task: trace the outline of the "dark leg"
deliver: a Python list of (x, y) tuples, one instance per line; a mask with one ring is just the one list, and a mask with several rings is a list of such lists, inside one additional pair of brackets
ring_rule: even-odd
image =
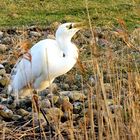
[[(46, 115), (45, 111), (41, 108), (40, 107), (38, 103), (38, 96), (35, 90), (33, 97), (37, 110), (38, 114), (38, 117), (39, 115), (39, 112), (41, 112), (45, 120), (46, 120), (47, 126), (49, 126), (50, 133), (51, 135), (50, 136), (50, 140), (53, 135), (53, 131), (54, 131), (52, 127), (51, 127), (49, 122), (46, 116)], [(38, 118), (39, 125), (40, 133), (41, 135), (41, 125), (39, 119), (39, 117)]]
[(39, 128), (40, 136), (40, 140), (42, 140), (42, 136), (41, 131), (42, 133), (41, 129), (41, 125), (39, 117), (39, 113), (40, 109), (38, 101), (38, 95), (36, 91), (33, 92), (34, 96), (33, 94), (33, 99), (35, 107), (36, 111), (37, 109), (38, 119)]

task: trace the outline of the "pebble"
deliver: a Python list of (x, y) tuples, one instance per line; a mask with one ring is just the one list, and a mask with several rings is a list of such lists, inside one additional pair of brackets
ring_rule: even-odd
[(50, 108), (51, 106), (50, 100), (49, 99), (45, 99), (40, 102), (40, 107), (43, 108)]
[(3, 38), (4, 33), (1, 31), (0, 32), (0, 39)]
[(0, 65), (0, 69), (4, 69), (4, 67), (1, 63)]
[(10, 44), (12, 43), (12, 39), (8, 36), (6, 38), (5, 36), (2, 40), (2, 43), (5, 44), (9, 45)]
[(58, 87), (56, 83), (52, 83), (50, 87), (49, 87), (51, 92), (54, 94), (55, 93), (57, 93), (58, 89)]
[(68, 90), (69, 88), (69, 84), (62, 84), (61, 87), (63, 90)]
[(84, 101), (82, 100), (86, 99), (86, 96), (80, 92), (78, 91), (71, 91), (70, 93), (69, 91), (68, 97), (73, 101)]
[(1, 53), (5, 52), (7, 48), (5, 44), (0, 44), (0, 51)]
[(48, 34), (47, 37), (49, 39), (55, 39), (55, 36), (50, 34)]
[(16, 121), (20, 120), (22, 117), (22, 116), (15, 114), (12, 116), (12, 118), (15, 122)]
[(62, 110), (64, 110), (64, 112), (68, 112), (73, 110), (73, 105), (67, 100), (63, 100), (62, 105)]
[(0, 116), (2, 116), (4, 118), (12, 118), (13, 114), (13, 111), (9, 109), (4, 105), (0, 105)]
[(17, 114), (18, 114), (23, 117), (29, 115), (29, 112), (21, 108), (18, 110), (17, 109)]
[(73, 113), (76, 114), (80, 113), (82, 111), (83, 107), (83, 103), (79, 102), (74, 102), (73, 105)]
[(63, 115), (63, 113), (61, 109), (54, 107), (52, 108), (50, 108), (46, 110), (47, 112), (47, 117), (49, 121), (55, 122), (59, 122), (59, 121)]
[(86, 96), (79, 91), (63, 91), (59, 93), (61, 94), (59, 95), (63, 96), (67, 96), (73, 101), (82, 101), (87, 98), (86, 97)]
[(124, 108), (120, 105), (110, 105), (109, 107), (110, 109), (113, 113), (117, 111), (122, 110)]
[(30, 36), (39, 37), (41, 36), (41, 33), (39, 32), (34, 31), (30, 31)]

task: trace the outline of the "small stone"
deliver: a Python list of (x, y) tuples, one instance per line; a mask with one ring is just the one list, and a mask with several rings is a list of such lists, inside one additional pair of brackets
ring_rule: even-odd
[(29, 112), (21, 108), (16, 112), (23, 117), (29, 115)]
[(62, 110), (63, 108), (64, 112), (68, 112), (73, 110), (73, 106), (69, 101), (65, 100), (63, 100), (62, 105)]
[(54, 94), (53, 98), (53, 102), (54, 104), (58, 102), (59, 96), (55, 96)]
[(48, 34), (47, 37), (49, 39), (55, 39), (55, 36), (51, 34)]
[(28, 109), (27, 108), (32, 106), (32, 102), (30, 98), (26, 97), (28, 98), (22, 99), (20, 99), (19, 102), (19, 107), (24, 109)]
[(100, 47), (106, 47), (111, 45), (112, 44), (105, 39), (101, 39), (103, 38), (97, 40), (99, 41), (97, 42)]
[(104, 85), (106, 93), (111, 93), (111, 87), (110, 83), (105, 83)]
[(6, 72), (5, 69), (1, 68), (3, 69), (0, 69), (0, 75), (3, 76), (1, 77), (6, 76)]
[(64, 101), (69, 101), (69, 97), (67, 96), (60, 96), (58, 100), (55, 104), (57, 107), (63, 106), (62, 105)]
[(74, 90), (78, 90), (78, 86), (77, 85), (73, 85), (72, 88)]
[(59, 97), (64, 101), (64, 100), (69, 101), (69, 97), (67, 96), (63, 96)]
[(0, 69), (4, 69), (4, 67), (1, 63), (0, 65)]
[(0, 75), (0, 85), (4, 86), (3, 87), (7, 85), (8, 83), (8, 79), (4, 77), (1, 77)]
[(59, 93), (61, 94), (59, 95), (63, 96), (67, 96), (73, 101), (82, 101), (87, 98), (86, 97), (86, 96), (79, 91), (64, 91)]
[(70, 93), (69, 91), (68, 97), (73, 101), (84, 101), (82, 100), (86, 99), (86, 96), (80, 92), (78, 91), (71, 91)]
[(28, 120), (32, 119), (32, 113), (31, 113), (28, 115), (23, 117), (24, 120)]
[(0, 105), (0, 116), (2, 116), (4, 118), (12, 118), (13, 114), (12, 110), (8, 109), (6, 106), (2, 105)]
[(50, 94), (47, 95), (47, 99), (48, 98), (50, 102), (54, 104), (58, 102), (59, 96), (55, 95), (54, 95), (50, 93)]
[(74, 114), (78, 114), (82, 111), (83, 105), (83, 103), (79, 102), (74, 102), (73, 105), (73, 112)]
[(56, 83), (52, 83), (50, 87), (49, 87), (51, 92), (53, 93), (57, 93), (58, 87)]
[(7, 36), (8, 37), (4, 37), (2, 40), (2, 43), (5, 44), (9, 45), (9, 44), (13, 43), (12, 42), (11, 38)]
[(12, 118), (15, 122), (16, 121), (21, 119), (22, 117), (22, 116), (15, 114), (12, 116)]
[(109, 105), (113, 105), (113, 99), (107, 99), (107, 104)]
[(40, 104), (41, 108), (50, 108), (51, 107), (51, 103), (50, 103), (49, 99), (45, 99), (41, 101)]
[(54, 107), (46, 110), (47, 112), (47, 117), (49, 121), (52, 121), (56, 123), (56, 122), (60, 122), (59, 121), (63, 115), (63, 113), (61, 109)]
[(0, 103), (3, 104), (7, 104), (8, 102), (8, 100), (6, 98), (0, 97)]
[(63, 90), (68, 90), (69, 88), (69, 84), (62, 84), (61, 87)]
[(5, 44), (0, 44), (0, 52), (5, 52), (7, 48)]
[(36, 37), (40, 37), (41, 35), (41, 33), (39, 32), (34, 31), (30, 31), (30, 35)]
[(120, 105), (110, 105), (109, 107), (112, 112), (115, 112), (123, 109), (124, 108)]
[(4, 34), (1, 30), (0, 33), (0, 40), (3, 36)]

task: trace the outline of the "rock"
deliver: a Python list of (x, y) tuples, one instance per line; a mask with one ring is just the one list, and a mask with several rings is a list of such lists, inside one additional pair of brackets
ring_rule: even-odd
[(8, 109), (6, 106), (2, 105), (0, 105), (0, 116), (2, 116), (4, 118), (12, 118), (13, 114), (12, 110)]
[(60, 96), (57, 102), (55, 103), (56, 107), (59, 107), (57, 108), (61, 107), (64, 101), (69, 101), (69, 97), (67, 96)]
[(68, 90), (69, 88), (69, 84), (62, 84), (61, 87), (63, 90)]
[(104, 85), (106, 93), (111, 93), (111, 87), (110, 83), (104, 83)]
[(57, 93), (58, 87), (56, 83), (52, 83), (50, 87), (49, 87), (51, 92), (53, 93)]
[(53, 102), (54, 104), (58, 102), (59, 96), (55, 96), (55, 94), (52, 99), (53, 99)]
[(110, 107), (111, 104), (112, 106), (114, 102), (113, 99), (107, 99), (107, 103)]
[(51, 107), (51, 103), (50, 103), (49, 99), (45, 99), (40, 102), (40, 107), (43, 108), (50, 108)]
[(7, 44), (8, 45), (12, 43), (12, 41), (10, 37), (8, 36), (6, 38), (5, 36), (2, 40), (2, 43), (5, 44)]
[(12, 118), (15, 122), (16, 121), (20, 120), (22, 117), (22, 116), (15, 114), (12, 116)]
[(42, 101), (45, 97), (46, 99), (46, 96), (50, 93), (49, 89), (46, 89), (42, 91), (41, 90), (40, 94)]
[(6, 74), (6, 73), (5, 69), (1, 66), (0, 73), (1, 76), (5, 76)]
[(47, 112), (47, 117), (49, 122), (52, 121), (50, 122), (55, 122), (55, 123), (59, 122), (59, 121), (63, 115), (63, 113), (61, 109), (54, 107), (46, 110)]
[(68, 112), (73, 110), (73, 106), (69, 101), (65, 100), (63, 100), (62, 105), (62, 110), (64, 110), (64, 112)]
[(131, 42), (136, 46), (139, 47), (140, 45), (140, 27), (138, 28), (136, 28), (132, 33), (130, 37)]
[(70, 93), (69, 91), (68, 97), (73, 101), (84, 101), (82, 100), (86, 99), (86, 96), (80, 92), (78, 91), (71, 91)]
[(0, 32), (0, 39), (3, 38), (4, 33), (1, 31)]
[(107, 98), (112, 98), (112, 88), (110, 83), (104, 83), (105, 93), (106, 91)]
[(26, 110), (27, 108), (32, 106), (32, 102), (31, 99), (27, 97), (28, 98), (22, 99), (20, 99), (19, 102), (19, 108), (22, 108)]
[(47, 95), (47, 99), (48, 98), (50, 102), (54, 104), (58, 102), (59, 96), (55, 95), (54, 95), (50, 93), (50, 94)]
[(47, 37), (49, 39), (55, 39), (55, 36), (51, 34), (48, 34)]
[(86, 97), (86, 96), (79, 91), (64, 91), (59, 93), (61, 94), (59, 95), (63, 96), (67, 96), (73, 101), (82, 101), (87, 98)]
[(74, 90), (78, 90), (78, 86), (77, 85), (73, 85), (70, 87)]
[(83, 107), (83, 103), (79, 102), (74, 102), (73, 105), (73, 112), (74, 114), (78, 114), (82, 111)]
[(91, 86), (95, 86), (98, 82), (98, 79), (94, 76), (91, 75), (89, 78), (89, 79)]
[(110, 105), (109, 107), (110, 109), (113, 113), (117, 111), (122, 110), (124, 108), (120, 105)]
[[(96, 106), (95, 107), (96, 103), (96, 95), (93, 95), (92, 98), (92, 105), (94, 109)], [(89, 106), (89, 101), (87, 99), (84, 103), (85, 108), (88, 108)]]
[(5, 77), (0, 76), (0, 85), (4, 86), (3, 87), (7, 85), (8, 84), (8, 80), (10, 80)]
[(41, 36), (41, 33), (39, 32), (34, 31), (30, 31), (30, 36), (39, 37)]
[(1, 63), (0, 65), (0, 69), (4, 69), (4, 67)]
[(0, 97), (0, 103), (3, 104), (7, 104), (8, 102), (7, 98)]
[(24, 120), (31, 120), (33, 116), (32, 117), (32, 113), (31, 113), (28, 115), (23, 117)]
[(29, 115), (29, 112), (21, 108), (18, 110), (17, 109), (17, 114), (18, 114), (23, 117)]
[(107, 47), (111, 45), (112, 44), (105, 39), (101, 39), (103, 38), (99, 39), (98, 40), (97, 42), (100, 47)]
[(9, 81), (9, 77), (8, 77), (4, 68), (3, 69), (3, 65), (1, 65), (0, 72), (0, 85), (2, 88), (6, 86), (7, 84), (8, 86)]
[(7, 48), (5, 44), (0, 44), (0, 51), (1, 53), (6, 51)]

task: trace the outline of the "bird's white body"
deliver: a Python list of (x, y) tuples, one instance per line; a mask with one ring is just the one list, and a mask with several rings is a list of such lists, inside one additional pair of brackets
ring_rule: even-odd
[(46, 88), (52, 83), (55, 78), (67, 72), (73, 67), (77, 60), (78, 56), (78, 49), (71, 41), (72, 36), (79, 30), (73, 30), (73, 32), (68, 36), (66, 36), (67, 32), (64, 27), (67, 25), (60, 25), (63, 27), (59, 27), (56, 33), (56, 40), (51, 39), (47, 39), (40, 41), (36, 44), (29, 50), (29, 54), (31, 55), (31, 59), (30, 60), (28, 59), (23, 57), (15, 66), (11, 75), (11, 82), (9, 88), (11, 90), (14, 92), (18, 93), (19, 97), (28, 95), (30, 90), (33, 89), (40, 91), (44, 90)]

